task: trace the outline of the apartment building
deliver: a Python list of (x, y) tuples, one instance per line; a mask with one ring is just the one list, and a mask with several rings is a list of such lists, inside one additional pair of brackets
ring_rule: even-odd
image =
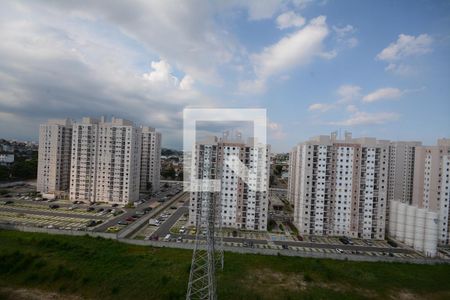
[(421, 146), (423, 143), (416, 141), (396, 141), (394, 142), (390, 142), (389, 147), (389, 163), (388, 186), (388, 200), (386, 204), (386, 231), (390, 231), (390, 204), (394, 201), (400, 201), (401, 203), (412, 204), (413, 185), (414, 173), (415, 151), (416, 147)]
[(414, 177), (412, 202), (414, 206), (425, 209), (429, 211), (436, 212), (438, 216), (438, 243), (442, 245), (449, 245), (449, 233), (450, 228), (449, 223), (450, 185), (450, 139), (439, 139), (436, 146), (420, 146), (416, 148), (415, 155)]
[(143, 192), (154, 192), (159, 191), (160, 187), (161, 154), (161, 134), (153, 128), (149, 127), (141, 127), (142, 136), (142, 140), (141, 142), (142, 146), (141, 163), (140, 190)]
[(337, 139), (337, 135), (334, 133), (329, 136), (319, 136), (296, 146), (291, 152), (290, 171), (288, 197), (294, 205), (294, 223), (303, 235), (330, 235), (358, 237), (368, 239), (383, 239), (385, 234), (385, 225), (389, 163), (389, 142), (370, 138), (353, 139), (350, 133), (346, 133), (343, 140)]
[(405, 141), (397, 141), (389, 143), (389, 166), (388, 189), (388, 202), (396, 200), (405, 203), (410, 204), (412, 203), (413, 185), (414, 171), (415, 153), (416, 147), (421, 146), (422, 142), (414, 141), (409, 142)]
[[(192, 160), (192, 176), (196, 179), (217, 179), (220, 184), (220, 192), (191, 192), (191, 198), (189, 216), (189, 224), (195, 226), (201, 211), (204, 218), (207, 204), (214, 199), (218, 207), (218, 221), (224, 227), (263, 231), (267, 230), (267, 223), (269, 195), (269, 158), (270, 146), (259, 144), (250, 138), (246, 143), (239, 138), (230, 139), (226, 137), (219, 139), (215, 137), (196, 144)], [(246, 173), (236, 174), (237, 168), (246, 169)]]
[(139, 196), (141, 152), (141, 129), (137, 127), (130, 121), (113, 117), (110, 123), (104, 119), (83, 118), (82, 122), (74, 124), (74, 132), (72, 142), (71, 176), (70, 187), (70, 199), (75, 200), (124, 204), (138, 200)]
[(83, 118), (81, 123), (75, 123), (73, 126), (71, 163), (70, 182), (70, 199), (91, 202), (96, 202), (96, 191), (98, 144), (98, 137), (100, 120), (92, 118)]
[(53, 119), (55, 120), (50, 120), (45, 124), (40, 125), (39, 134), (38, 166), (37, 185), (37, 190), (43, 193), (47, 193), (58, 194), (68, 190), (69, 186), (70, 174), (71, 139), (72, 139), (72, 121), (68, 119), (63, 119), (59, 120)]

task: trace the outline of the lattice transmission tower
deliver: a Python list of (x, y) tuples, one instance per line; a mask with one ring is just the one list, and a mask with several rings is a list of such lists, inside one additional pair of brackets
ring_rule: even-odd
[(215, 201), (219, 198), (217, 194), (209, 192), (199, 193), (201, 200), (198, 211), (196, 238), (193, 253), (186, 300), (201, 299), (216, 299), (216, 277), (215, 275), (216, 269), (223, 269), (223, 237), (221, 227), (222, 222), (221, 218), (220, 201)]

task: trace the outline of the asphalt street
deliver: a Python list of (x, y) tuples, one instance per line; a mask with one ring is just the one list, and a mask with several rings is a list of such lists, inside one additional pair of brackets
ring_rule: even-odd
[(182, 215), (189, 212), (188, 204), (189, 202), (187, 198), (185, 202), (184, 202), (183, 206), (179, 207), (173, 214), (168, 217), (166, 221), (161, 224), (158, 228), (152, 235), (153, 236), (163, 237), (170, 233), (170, 229)]

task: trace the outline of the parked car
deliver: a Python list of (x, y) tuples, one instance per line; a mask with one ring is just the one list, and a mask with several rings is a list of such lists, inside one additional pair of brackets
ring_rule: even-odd
[(398, 247), (397, 243), (392, 240), (389, 239), (387, 242), (391, 247)]
[(334, 249), (336, 250), (336, 252), (340, 253), (344, 253), (344, 251), (342, 249), (338, 248)]
[(105, 231), (111, 233), (115, 233), (121, 230), (119, 229), (121, 228), (115, 227), (117, 226), (113, 226), (111, 227), (107, 227), (109, 228)]
[(344, 244), (354, 245), (353, 244), (353, 242), (350, 238), (346, 237), (342, 237), (338, 239)]
[(287, 250), (289, 249), (288, 245), (284, 244), (282, 245), (282, 249)]
[(170, 241), (171, 235), (172, 234), (167, 234), (164, 239), (164, 241)]
[(91, 220), (87, 225), (87, 227), (92, 227), (98, 224), (98, 222), (94, 220)]
[(129, 225), (129, 222), (125, 221), (120, 221), (116, 224), (121, 225)]
[(89, 212), (95, 210), (95, 208), (90, 206), (86, 208), (86, 211)]
[(60, 207), (60, 206), (56, 204), (53, 204), (49, 205), (49, 208), (54, 209), (56, 209)]

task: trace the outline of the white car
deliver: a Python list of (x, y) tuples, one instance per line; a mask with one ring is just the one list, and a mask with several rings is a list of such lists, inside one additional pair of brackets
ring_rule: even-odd
[(344, 253), (344, 251), (342, 249), (338, 248), (334, 250), (336, 250), (336, 252), (340, 253)]

